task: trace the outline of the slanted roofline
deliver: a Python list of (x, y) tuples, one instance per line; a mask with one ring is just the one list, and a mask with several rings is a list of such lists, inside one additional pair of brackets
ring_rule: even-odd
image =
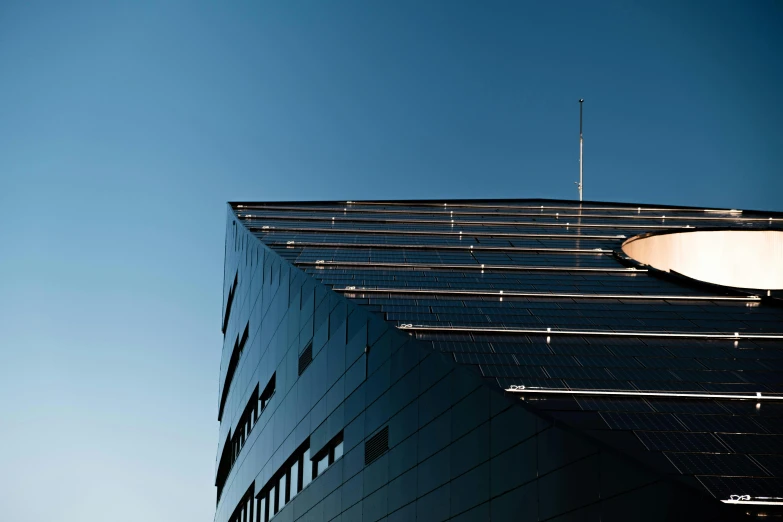
[(501, 198), (436, 199), (361, 199), (339, 200), (274, 200), (260, 201), (248, 200), (227, 202), (234, 210), (243, 205), (254, 205), (258, 206), (273, 205), (316, 205), (321, 204), (328, 205), (357, 203), (366, 204), (401, 204), (412, 205), (473, 204), (481, 203), (492, 204), (560, 204), (587, 207), (600, 205), (623, 208), (640, 208), (648, 210), (669, 210), (717, 211), (724, 212), (738, 211), (744, 214), (762, 214), (766, 216), (779, 218), (783, 216), (783, 211), (778, 211), (759, 209), (734, 209), (714, 207), (692, 206), (651, 203), (587, 200), (581, 202), (577, 200), (546, 198), (523, 198), (519, 199)]

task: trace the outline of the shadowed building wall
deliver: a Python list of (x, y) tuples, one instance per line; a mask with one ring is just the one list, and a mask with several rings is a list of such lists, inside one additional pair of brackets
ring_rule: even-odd
[[(623, 240), (643, 232), (698, 225), (781, 228), (781, 216), (709, 212), (701, 210), (527, 200), (521, 201), (234, 203), (228, 208), (223, 315), (224, 341), (219, 395), (220, 435), (216, 465), (217, 521), (492, 520), (723, 520), (777, 507), (726, 503), (736, 494), (757, 498), (781, 493), (781, 405), (773, 400), (752, 401), (719, 397), (780, 393), (782, 314), (775, 295), (762, 299), (748, 293), (678, 280), (634, 264), (620, 252)], [(512, 386), (526, 386), (527, 393), (508, 392)], [(665, 228), (657, 216), (665, 211)]]

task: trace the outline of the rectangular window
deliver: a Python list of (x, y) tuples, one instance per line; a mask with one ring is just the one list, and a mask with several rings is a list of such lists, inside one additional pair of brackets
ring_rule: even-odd
[(306, 487), (313, 479), (313, 464), (310, 458), (310, 450), (309, 448), (304, 452), (303, 461), (303, 467), (302, 488)]
[(242, 335), (238, 344), (238, 353), (237, 360), (240, 359), (246, 345), (249, 334), (249, 323), (247, 323)]
[(286, 490), (286, 482), (287, 474), (280, 477), (278, 486), (278, 490), (277, 511), (281, 510), (284, 506), (286, 502), (285, 498)]
[(266, 500), (266, 496), (263, 496), (257, 499), (257, 513), (256, 522), (267, 522), (268, 518), (266, 508), (267, 504)]
[(321, 449), (314, 459), (313, 466), (313, 477), (319, 476), (332, 464), (343, 455), (343, 433), (340, 432)]
[(228, 294), (226, 308), (222, 329), (223, 334), (225, 334), (229, 320), (232, 305), (238, 282), (238, 271), (235, 275), (234, 280)]
[(290, 498), (292, 498), (301, 490), (300, 486), (299, 463), (299, 459), (292, 464), (290, 475)]
[(258, 405), (258, 416), (265, 409), (274, 393), (275, 392), (276, 382), (275, 374), (273, 374), (266, 386), (264, 390), (259, 398)]
[(276, 504), (277, 497), (276, 494), (276, 488), (273, 484), (269, 491), (269, 518), (270, 518), (277, 513)]
[(340, 458), (343, 454), (343, 442), (342, 440), (335, 446), (334, 451), (334, 459), (335, 461)]
[(317, 476), (322, 474), (325, 471), (329, 464), (329, 454), (327, 453), (317, 461)]

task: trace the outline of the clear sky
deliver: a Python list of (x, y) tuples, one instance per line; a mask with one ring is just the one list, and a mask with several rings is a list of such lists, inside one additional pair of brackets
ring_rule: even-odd
[(506, 197), (575, 198), (578, 173), (578, 98), (585, 98), (585, 199), (783, 210), (783, 3), (770, 1), (540, 2), (381, 1), (197, 2), (193, 1), (47, 2), (0, 1), (0, 495), (3, 521), (209, 521), (214, 513), (221, 300), (226, 200), (256, 200)]

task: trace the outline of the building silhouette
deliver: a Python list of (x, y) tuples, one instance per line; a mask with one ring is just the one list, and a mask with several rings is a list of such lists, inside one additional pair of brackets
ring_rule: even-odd
[(780, 292), (727, 288), (645, 266), (623, 254), (623, 244), (639, 234), (700, 230), (783, 230), (782, 214), (545, 200), (496, 200), (488, 201), (229, 203), (226, 235), (219, 406), (220, 436), (216, 462), (217, 522), (300, 521), (503, 521), (738, 520), (783, 514), (783, 401), (783, 313)]

